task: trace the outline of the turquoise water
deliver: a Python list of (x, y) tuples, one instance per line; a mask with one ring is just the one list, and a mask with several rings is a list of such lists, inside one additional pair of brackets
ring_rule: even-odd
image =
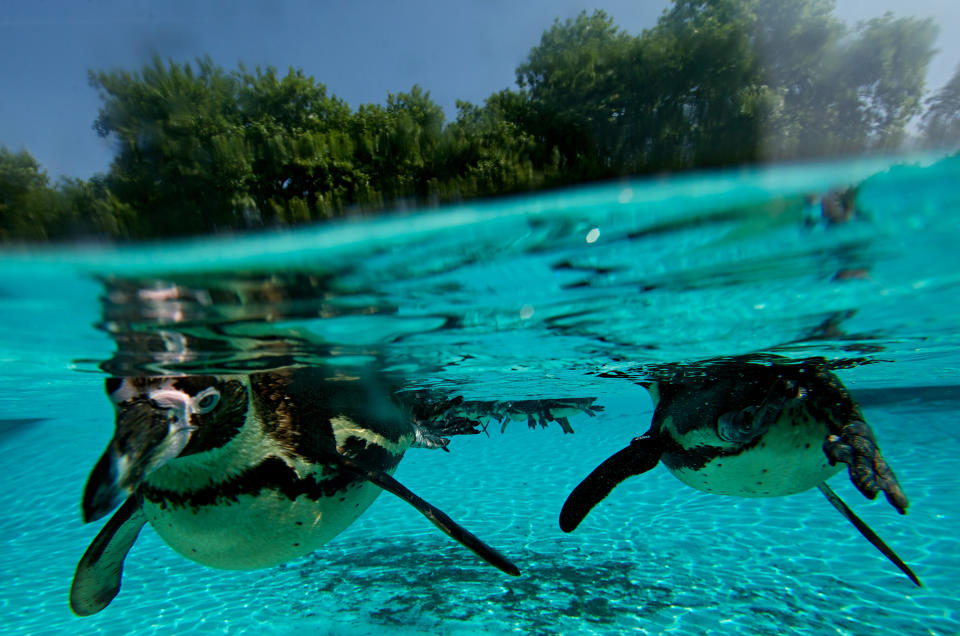
[[(1, 631), (8, 633), (267, 633), (271, 634), (670, 633), (960, 634), (960, 483), (956, 472), (960, 355), (960, 162), (914, 157), (772, 168), (616, 183), (412, 214), (258, 235), (161, 245), (9, 250), (0, 255), (0, 475)], [(75, 565), (101, 524), (82, 525), (78, 507), (85, 479), (113, 432), (113, 411), (102, 390), (105, 373), (200, 373), (270, 368), (292, 362), (362, 365), (374, 360), (402, 381), (404, 390), (427, 388), (472, 400), (595, 398), (603, 412), (572, 417), (573, 436), (555, 426), (533, 430), (520, 423), (452, 440), (449, 453), (411, 448), (395, 477), (511, 558), (524, 573), (513, 579), (480, 562), (396, 498), (384, 495), (353, 525), (318, 552), (280, 567), (252, 572), (216, 571), (181, 558), (146, 527), (127, 559), (122, 590), (110, 606), (94, 617), (76, 618), (66, 598)], [(560, 532), (556, 518), (569, 491), (596, 465), (649, 427), (653, 403), (636, 381), (646, 366), (757, 352), (850, 363), (838, 375), (858, 401), (912, 503), (905, 517), (881, 500), (865, 501), (841, 473), (829, 483), (915, 570), (925, 585), (916, 589), (815, 492), (770, 499), (737, 499), (692, 491), (661, 467), (622, 484), (572, 535)], [(822, 219), (822, 195), (858, 183), (856, 214), (843, 224)], [(175, 284), (194, 294), (169, 301), (160, 293)], [(142, 302), (126, 302), (130, 290), (150, 290)]]

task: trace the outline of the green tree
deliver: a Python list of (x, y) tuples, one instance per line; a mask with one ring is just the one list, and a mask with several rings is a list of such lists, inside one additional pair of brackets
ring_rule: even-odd
[[(481, 106), (460, 102), (455, 120), (445, 125), (443, 111), (420, 86), (387, 97), (384, 104), (365, 104), (353, 111), (313, 78), (292, 67), (282, 76), (273, 68), (225, 72), (207, 57), (188, 65), (156, 60), (136, 72), (114, 71), (89, 75), (104, 100), (94, 129), (117, 144), (109, 174), (89, 181), (63, 181), (54, 188), (29, 154), (0, 154), (0, 230), (5, 238), (99, 232), (119, 238), (169, 236), (270, 225), (287, 225), (335, 216), (351, 210), (448, 201), (648, 172), (897, 149), (908, 124), (920, 111), (925, 74), (936, 30), (931, 21), (885, 15), (849, 29), (834, 16), (834, 0), (674, 0), (655, 26), (635, 36), (622, 32), (602, 10), (553, 23), (516, 70), (517, 89), (495, 92)], [(928, 102), (922, 128), (929, 138), (957, 135), (960, 80), (956, 77)]]
[(896, 19), (890, 14), (863, 23), (851, 32), (832, 15), (833, 2), (807, 0), (786, 0), (781, 3), (761, 3), (762, 42), (765, 74), (774, 102), (765, 136), (767, 158), (811, 157), (893, 150), (901, 145), (907, 123), (919, 113), (927, 66), (932, 56), (936, 28), (932, 21), (909, 18)]
[(54, 188), (50, 185), (48, 177), (39, 164), (26, 150), (14, 154), (5, 147), (0, 147), (0, 241), (22, 240), (27, 241), (63, 240), (81, 237), (107, 237), (124, 238), (130, 236), (129, 225), (134, 216), (132, 210), (120, 203), (107, 189), (102, 179), (96, 177), (88, 181), (76, 179), (63, 179)]
[[(676, 0), (672, 8), (664, 14), (655, 28), (646, 34), (645, 55), (651, 60), (660, 94), (658, 108), (666, 110), (667, 120), (673, 123), (674, 158), (665, 167), (690, 167), (720, 165), (755, 160), (759, 139), (759, 129), (763, 115), (758, 53), (754, 41), (757, 19), (754, 2), (735, 0)], [(664, 59), (656, 52), (667, 52), (669, 59)]]
[(354, 174), (354, 148), (349, 129), (350, 109), (343, 101), (327, 95), (326, 87), (292, 67), (284, 78), (278, 78), (274, 69), (249, 73), (242, 69), (236, 75), (241, 85), (238, 100), (245, 149), (251, 158), (248, 188), (252, 209), (258, 211), (261, 222), (288, 224), (322, 218), (337, 212), (357, 195), (357, 181)]
[(375, 138), (376, 153), (365, 155), (364, 162), (372, 168), (372, 175), (377, 187), (385, 201), (396, 201), (409, 198), (422, 200), (428, 196), (430, 183), (435, 179), (437, 154), (440, 147), (444, 121), (443, 110), (418, 86), (414, 86), (409, 93), (388, 94), (386, 107), (378, 111), (371, 109), (365, 113), (366, 122), (376, 121)]
[(57, 192), (50, 188), (48, 177), (34, 157), (24, 150), (14, 154), (4, 146), (0, 146), (0, 236), (4, 240), (42, 240), (48, 238), (48, 229), (62, 210)]
[(776, 2), (760, 2), (756, 4), (757, 18), (755, 32), (763, 105), (765, 116), (762, 123), (760, 156), (764, 158), (789, 158), (829, 153), (826, 142), (832, 135), (829, 113), (844, 108), (857, 109), (857, 94), (848, 87), (838, 91), (837, 66), (843, 56), (836, 54), (847, 31), (847, 27), (834, 16), (835, 4), (832, 0), (783, 0)]
[(136, 234), (152, 236), (181, 235), (243, 226), (242, 209), (251, 175), (251, 156), (244, 139), (236, 102), (238, 81), (206, 58), (197, 61), (197, 71), (189, 64), (163, 63), (159, 58), (135, 74), (124, 71), (90, 73), (91, 84), (99, 90), (104, 103), (94, 126), (99, 135), (115, 139), (117, 151), (106, 185), (120, 200), (138, 210)]
[(885, 16), (866, 22), (850, 33), (834, 15), (833, 0), (675, 0), (653, 28), (632, 39), (619, 31), (602, 11), (553, 24), (517, 71), (518, 85), (529, 100), (525, 112), (515, 121), (541, 144), (538, 165), (547, 166), (549, 154), (559, 152), (564, 182), (615, 175), (741, 163), (767, 158), (811, 157), (893, 149), (901, 145), (906, 124), (917, 114), (936, 29), (931, 21)]
[(610, 160), (611, 149), (620, 135), (619, 121), (624, 112), (624, 78), (620, 72), (628, 58), (633, 39), (617, 27), (606, 13), (599, 10), (590, 15), (583, 11), (575, 18), (562, 23), (558, 20), (547, 30), (516, 71), (517, 83), (524, 94), (523, 109), (514, 110), (515, 123), (534, 137), (540, 148), (538, 163), (545, 166), (558, 161), (563, 181), (571, 182), (612, 176), (616, 171)]
[(547, 180), (555, 177), (554, 165), (536, 167), (535, 162), (539, 150), (534, 136), (519, 127), (517, 113), (525, 107), (523, 94), (505, 90), (490, 96), (482, 107), (458, 100), (458, 117), (445, 129), (442, 146), (438, 152), (436, 179), (433, 188), (441, 200), (454, 200), (522, 191), (543, 187)]
[[(337, 215), (350, 206), (380, 206), (406, 197), (424, 201), (438, 182), (438, 159), (444, 131), (442, 111), (420, 87), (388, 97), (386, 106), (364, 106), (352, 114), (348, 106), (300, 70), (291, 69), (281, 78), (274, 69), (248, 71), (243, 68), (228, 74), (205, 57), (193, 65), (164, 64), (158, 59), (138, 73), (117, 72), (92, 74), (92, 81), (101, 91), (105, 103), (95, 124), (99, 134), (116, 139), (119, 150), (104, 185), (123, 209), (121, 226), (135, 235), (164, 236), (273, 224), (286, 225)], [(131, 219), (125, 212), (136, 210)]]
[(960, 65), (958, 65), (951, 79), (927, 100), (927, 109), (923, 116), (922, 125), (922, 130), (926, 144), (932, 147), (941, 147), (954, 148), (960, 144)]
[(898, 18), (888, 13), (881, 17), (872, 19), (859, 26), (856, 39), (846, 48), (846, 71), (843, 78), (849, 85), (856, 86), (859, 97), (858, 120), (861, 122), (866, 149), (888, 151), (897, 149), (902, 144), (906, 124), (921, 111), (927, 66), (934, 53), (933, 46), (938, 30), (932, 19)]
[(104, 237), (123, 239), (136, 238), (139, 225), (136, 212), (133, 207), (119, 200), (114, 193), (110, 191), (103, 176), (98, 175), (86, 181), (79, 179), (64, 179), (56, 186), (63, 200), (64, 220), (58, 233), (50, 234), (50, 238)]

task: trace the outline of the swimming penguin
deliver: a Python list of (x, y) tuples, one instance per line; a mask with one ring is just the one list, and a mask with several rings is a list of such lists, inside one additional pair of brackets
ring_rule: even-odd
[(514, 564), (390, 476), (409, 446), (442, 447), (431, 431), (419, 431), (415, 419), (403, 414), (376, 382), (322, 367), (238, 375), (110, 378), (105, 385), (117, 412), (115, 436), (91, 473), (81, 502), (84, 521), (95, 521), (121, 505), (88, 547), (77, 567), (70, 592), (70, 606), (77, 615), (90, 615), (104, 609), (119, 592), (124, 558), (147, 522), (179, 554), (205, 565), (233, 570), (269, 567), (310, 553), (350, 526), (384, 489), (408, 502), (443, 531), (489, 563), (513, 576), (520, 572)]
[(920, 581), (907, 565), (841, 501), (825, 482), (846, 464), (852, 483), (871, 500), (881, 491), (902, 515), (909, 504), (892, 470), (888, 467), (860, 410), (822, 358), (787, 364), (783, 358), (758, 362), (736, 357), (688, 367), (670, 366), (645, 383), (656, 405), (650, 430), (600, 464), (568, 497), (558, 519), (563, 532), (572, 532), (593, 508), (626, 478), (646, 472), (662, 462), (672, 474), (687, 485), (706, 492), (745, 497), (787, 496), (816, 487), (860, 532), (919, 587)]

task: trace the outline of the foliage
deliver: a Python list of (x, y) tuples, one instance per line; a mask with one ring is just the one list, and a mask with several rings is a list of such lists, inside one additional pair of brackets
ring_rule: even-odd
[(606, 156), (617, 135), (617, 122), (623, 111), (623, 79), (620, 73), (633, 43), (633, 39), (618, 29), (604, 12), (598, 11), (589, 17), (586, 13), (564, 23), (556, 21), (516, 71), (519, 88), (527, 90), (525, 103), (515, 123), (533, 135), (539, 150), (537, 160), (540, 165), (556, 162), (556, 168), (564, 174), (564, 181), (572, 182), (608, 176), (609, 167)]
[[(865, 149), (886, 151), (895, 149), (901, 145), (907, 123), (919, 112), (923, 93), (925, 72), (933, 53), (932, 45), (938, 31), (932, 19), (896, 18), (888, 12), (883, 17), (870, 20), (859, 27), (856, 38), (845, 49), (845, 63), (841, 80), (847, 87), (856, 87), (859, 103), (857, 118), (862, 124), (859, 130), (847, 121), (851, 128), (860, 132)], [(859, 150), (860, 140), (854, 140), (852, 150)]]
[(49, 209), (55, 206), (54, 202), (47, 200), (49, 191), (47, 174), (41, 170), (37, 161), (25, 150), (15, 154), (2, 145), (0, 149), (0, 235), (5, 241), (14, 238), (39, 239), (46, 238), (45, 228), (48, 221)]
[(122, 203), (106, 187), (102, 178), (87, 180), (63, 180), (54, 187), (50, 185), (48, 177), (39, 164), (26, 150), (14, 153), (0, 146), (0, 241), (27, 240), (32, 241), (86, 237), (119, 236), (130, 236), (136, 215), (131, 207)]
[(928, 144), (935, 147), (942, 147), (955, 148), (960, 145), (960, 65), (958, 65), (951, 79), (932, 96), (927, 101), (927, 110), (924, 114), (922, 124), (923, 132)]
[[(468, 199), (627, 175), (760, 161), (843, 155), (896, 149), (902, 143), (909, 123), (922, 111), (923, 83), (937, 30), (931, 21), (885, 15), (850, 28), (834, 17), (834, 0), (674, 0), (654, 27), (634, 36), (623, 32), (602, 10), (553, 23), (516, 69), (517, 88), (493, 93), (481, 106), (459, 101), (455, 119), (446, 125), (443, 111), (420, 86), (353, 110), (313, 78), (292, 67), (282, 76), (274, 68), (225, 71), (207, 58), (184, 64), (156, 60), (135, 72), (119, 70), (89, 74), (104, 101), (94, 128), (117, 147), (109, 172), (90, 181), (68, 180), (51, 187), (36, 161), (26, 153), (0, 152), (0, 231), (4, 240), (99, 234), (119, 238), (164, 237), (307, 222), (365, 210)], [(922, 129), (930, 140), (960, 140), (960, 68), (951, 82), (928, 100)]]
[(243, 146), (237, 102), (240, 87), (238, 81), (206, 58), (198, 61), (196, 70), (190, 65), (164, 64), (159, 58), (136, 74), (123, 71), (90, 73), (91, 84), (100, 90), (104, 102), (94, 126), (99, 135), (112, 138), (118, 148), (106, 181), (107, 186), (121, 201), (139, 211), (133, 235), (168, 236), (230, 228), (236, 226), (233, 197), (245, 191), (250, 172), (248, 154)]

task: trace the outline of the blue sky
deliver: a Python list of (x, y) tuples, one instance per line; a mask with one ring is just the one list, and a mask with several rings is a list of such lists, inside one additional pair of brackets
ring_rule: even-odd
[[(5, 0), (0, 20), (0, 143), (15, 151), (26, 148), (41, 162), (52, 178), (64, 175), (86, 178), (107, 168), (113, 153), (107, 142), (97, 137), (91, 127), (99, 105), (98, 94), (87, 83), (88, 69), (137, 69), (156, 55), (184, 62), (205, 54), (229, 70), (242, 61), (248, 66), (300, 67), (352, 106), (384, 102), (388, 92), (406, 91), (414, 84), (422, 85), (452, 118), (457, 98), (479, 103), (491, 93), (514, 85), (514, 70), (555, 18), (571, 18), (582, 10), (605, 9), (624, 30), (634, 34), (655, 24), (668, 0), (475, 0), (459, 2), (452, 0), (273, 0), (220, 2), (176, 0), (149, 2), (141, 0)], [(940, 23), (939, 54), (931, 66), (928, 86), (938, 86), (947, 80), (960, 60), (960, 0), (838, 0), (838, 16), (850, 23), (892, 10), (898, 15), (932, 16)]]

